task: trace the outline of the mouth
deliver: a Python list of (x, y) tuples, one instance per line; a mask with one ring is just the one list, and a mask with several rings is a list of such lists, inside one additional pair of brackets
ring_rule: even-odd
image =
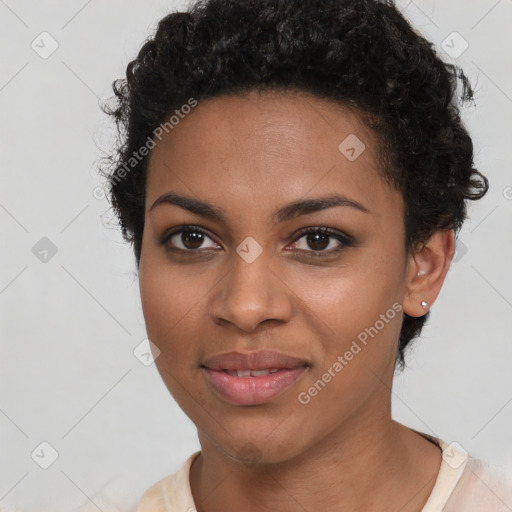
[(261, 370), (257, 371), (245, 370), (238, 371), (214, 370), (207, 368), (203, 368), (208, 383), (217, 395), (223, 400), (233, 405), (254, 405), (263, 404), (272, 400), (277, 397), (292, 386), (307, 369), (307, 365), (290, 369), (279, 369), (271, 374), (270, 370)]
[(256, 372), (261, 371), (272, 373), (276, 373), (276, 371), (297, 368), (310, 365), (304, 359), (279, 352), (270, 350), (265, 350), (256, 352), (246, 353), (236, 351), (218, 354), (205, 360), (201, 366), (212, 370), (223, 371), (252, 372), (241, 376), (259, 376)]
[(226, 369), (220, 370), (225, 372), (229, 375), (242, 378), (253, 377), (259, 377), (291, 369), (292, 368), (275, 368), (271, 369), (263, 369), (259, 370), (251, 369), (238, 370), (240, 369), (232, 370)]
[(253, 353), (245, 354), (238, 352), (232, 352), (218, 355), (206, 360), (201, 368), (211, 389), (223, 400), (233, 405), (254, 405), (263, 404), (272, 400), (292, 386), (308, 368), (310, 364), (299, 358), (272, 351), (262, 351)]

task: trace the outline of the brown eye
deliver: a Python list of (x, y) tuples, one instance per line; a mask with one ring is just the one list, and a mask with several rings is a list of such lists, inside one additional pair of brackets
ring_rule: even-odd
[[(161, 241), (162, 245), (166, 245), (169, 249), (187, 252), (194, 252), (203, 249), (219, 248), (218, 244), (211, 239), (204, 230), (199, 227), (189, 226), (179, 228), (171, 231), (171, 232), (164, 234)], [(213, 245), (207, 246), (202, 246), (207, 240), (211, 241)]]
[(328, 247), (329, 243), (330, 236), (323, 233), (311, 233), (306, 235), (306, 242), (310, 248), (316, 251), (318, 250), (322, 251)]
[[(352, 238), (340, 232), (334, 231), (328, 228), (320, 227), (318, 228), (307, 228), (301, 231), (301, 236), (295, 240), (293, 244), (295, 248), (302, 252), (319, 253), (321, 257), (322, 253), (331, 254), (340, 250), (347, 246), (354, 246)], [(303, 239), (305, 240), (301, 243), (298, 241)]]
[(204, 240), (205, 235), (196, 231), (182, 231), (180, 240), (183, 245), (188, 249), (198, 249), (202, 244)]

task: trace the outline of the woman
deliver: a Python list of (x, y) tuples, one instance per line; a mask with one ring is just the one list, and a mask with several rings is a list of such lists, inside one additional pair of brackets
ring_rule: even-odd
[(455, 251), (455, 236), (466, 217), (466, 200), (479, 199), (487, 192), (488, 180), (473, 167), (473, 144), (460, 119), (456, 89), (460, 79), (463, 101), (472, 100), (472, 90), (462, 70), (441, 61), (430, 43), (415, 32), (391, 2), (350, 0), (260, 1), (209, 0), (195, 4), (186, 12), (168, 14), (128, 67), (126, 79), (114, 83), (117, 105), (108, 112), (119, 122), (121, 137), (117, 158), (110, 173), (111, 199), (127, 241), (133, 242), (147, 332), (160, 375), (178, 404), (197, 426), (201, 450), (191, 455), (178, 472), (150, 487), (139, 503), (138, 512), (176, 511), (345, 510), (424, 512), (447, 510), (502, 510), (505, 490), (485, 504), (468, 503), (479, 490), (478, 463), (458, 447), (403, 426), (391, 418), (391, 388), (395, 368), (403, 369), (405, 348), (419, 335), (442, 286)]

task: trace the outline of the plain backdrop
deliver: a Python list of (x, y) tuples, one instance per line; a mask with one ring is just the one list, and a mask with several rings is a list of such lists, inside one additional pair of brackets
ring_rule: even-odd
[[(0, 0), (0, 117), (1, 164), (0, 211), (1, 234), (0, 269), (0, 508), (27, 511), (111, 510), (131, 510), (144, 490), (161, 478), (176, 471), (198, 446), (196, 429), (167, 392), (154, 365), (145, 366), (134, 353), (146, 337), (132, 249), (123, 242), (106, 199), (102, 198), (97, 163), (112, 142), (113, 126), (98, 106), (112, 95), (111, 81), (124, 75), (125, 68), (161, 17), (181, 5), (171, 1), (72, 0), (56, 1)], [(462, 65), (476, 90), (476, 106), (462, 112), (474, 141), (476, 166), (491, 180), (486, 198), (469, 206), (469, 218), (460, 235), (456, 257), (426, 328), (407, 357), (408, 368), (396, 378), (393, 393), (393, 416), (397, 421), (450, 442), (456, 441), (473, 456), (503, 467), (512, 462), (512, 169), (512, 75), (512, 3), (507, 0), (419, 0), (398, 3), (415, 27), (434, 43), (445, 60)]]

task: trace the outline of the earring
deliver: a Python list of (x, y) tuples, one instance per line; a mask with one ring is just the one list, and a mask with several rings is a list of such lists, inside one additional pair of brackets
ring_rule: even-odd
[(421, 276), (426, 274), (426, 271), (422, 270), (420, 270), (417, 274), (417, 276)]
[(421, 305), (423, 309), (427, 309), (428, 305), (429, 304), (425, 301), (421, 301)]

